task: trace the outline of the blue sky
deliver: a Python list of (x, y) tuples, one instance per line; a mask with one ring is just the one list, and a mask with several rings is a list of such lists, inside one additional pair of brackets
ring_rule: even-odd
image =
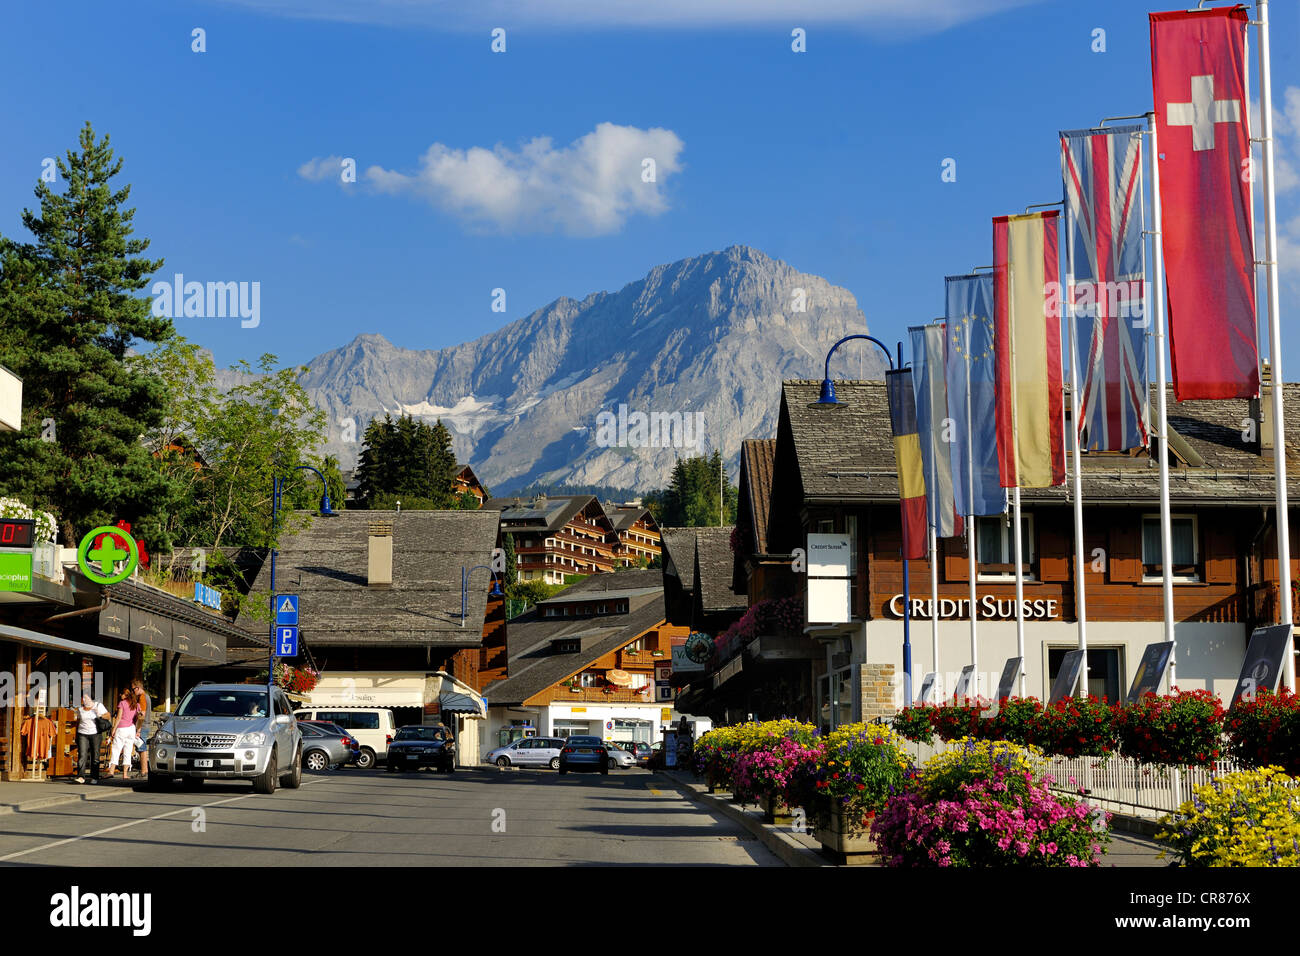
[[(111, 4), (70, 0), (57, 10), (25, 4), (8, 11), (0, 49), (10, 80), (5, 149), (0, 152), (0, 232), (16, 238), (44, 159), (72, 147), (84, 119), (111, 135), (133, 189), (137, 229), (167, 263), (157, 278), (261, 283), (260, 325), (248, 329), (232, 318), (178, 318), (181, 334), (212, 349), (221, 365), (269, 352), (296, 363), (372, 331), (410, 349), (450, 346), (514, 320), (559, 297), (620, 288), (658, 264), (743, 242), (854, 292), (873, 332), (891, 343), (942, 311), (943, 277), (990, 262), (991, 217), (1061, 197), (1056, 131), (1151, 108), (1147, 6), (1128, 2), (1017, 2), (1013, 0), (803, 0), (700, 0), (447, 3), (443, 0), (229, 0)], [(1278, 131), (1284, 337), (1300, 310), (1300, 19), (1293, 3), (1273, 5), (1273, 83)], [(647, 187), (624, 173), (647, 151), (659, 157), (658, 181)], [(1300, 333), (1291, 333), (1284, 356), (1288, 379), (1300, 379)], [(355, 158), (359, 182), (345, 186), (336, 177), (342, 158)], [(505, 28), (506, 53), (492, 53), (490, 31)], [(956, 159), (956, 183), (940, 181), (943, 159)], [(805, 53), (790, 50), (795, 27), (807, 30)], [(206, 53), (191, 51), (193, 28), (205, 30)], [(495, 288), (506, 289), (506, 313), (491, 310)], [(1105, 30), (1105, 53), (1091, 51), (1096, 28)]]

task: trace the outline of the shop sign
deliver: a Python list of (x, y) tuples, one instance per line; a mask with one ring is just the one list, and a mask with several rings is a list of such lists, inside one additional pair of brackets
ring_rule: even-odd
[[(986, 595), (976, 600), (980, 619), (1005, 620), (1015, 620), (1015, 599), (999, 598), (993, 595)], [(1023, 600), (1024, 616), (1026, 620), (1060, 620), (1059, 601), (1055, 599), (1041, 598)], [(939, 603), (939, 619), (969, 619), (970, 598), (956, 599), (940, 598)], [(911, 597), (910, 602), (912, 620), (930, 619), (932, 602), (929, 598)], [(902, 618), (904, 610), (902, 593), (893, 596), (886, 606), (890, 615), (896, 618)]]
[(19, 592), (27, 592), (31, 590), (32, 584), (32, 552), (0, 552), (0, 591)]

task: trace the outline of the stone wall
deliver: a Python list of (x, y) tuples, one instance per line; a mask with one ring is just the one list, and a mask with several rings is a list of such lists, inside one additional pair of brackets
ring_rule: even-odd
[(869, 722), (877, 717), (892, 716), (897, 712), (895, 704), (895, 665), (891, 663), (863, 663), (859, 670), (860, 694), (860, 719), (864, 722)]

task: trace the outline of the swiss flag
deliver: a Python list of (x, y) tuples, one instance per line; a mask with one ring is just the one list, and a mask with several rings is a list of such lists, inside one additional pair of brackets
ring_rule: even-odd
[(1154, 100), (1158, 136), (1160, 192), (1174, 388), (1177, 399), (1255, 398), (1260, 389), (1256, 321), (1245, 39), (1248, 17), (1244, 6), (1229, 8), (1150, 14)]

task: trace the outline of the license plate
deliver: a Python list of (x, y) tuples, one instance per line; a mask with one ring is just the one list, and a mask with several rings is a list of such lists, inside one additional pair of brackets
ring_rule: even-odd
[(592, 752), (590, 749), (584, 749), (580, 748), (578, 751), (579, 753), (588, 754)]
[(212, 768), (215, 762), (211, 759), (196, 759), (194, 762), (196, 768)]

